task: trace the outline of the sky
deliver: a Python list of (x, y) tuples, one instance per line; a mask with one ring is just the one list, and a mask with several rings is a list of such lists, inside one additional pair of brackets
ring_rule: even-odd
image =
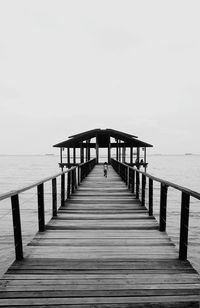
[(110, 128), (136, 135), (142, 140), (155, 145), (150, 153), (200, 153), (200, 142), (198, 142), (200, 105), (200, 4), (199, 0), (72, 0), (0, 0), (0, 154), (32, 154), (57, 153), (59, 149), (53, 149), (52, 145), (67, 139), (70, 135), (96, 128)]

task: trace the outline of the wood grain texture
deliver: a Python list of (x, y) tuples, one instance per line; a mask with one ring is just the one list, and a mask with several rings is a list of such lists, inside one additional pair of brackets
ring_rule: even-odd
[(175, 246), (165, 232), (159, 232), (157, 223), (154, 217), (149, 217), (148, 212), (128, 189), (111, 167), (109, 167), (108, 178), (104, 178), (102, 167), (97, 165), (79, 187), (72, 197), (59, 209), (56, 217), (50, 221), (46, 227), (46, 231), (37, 234), (24, 250), (24, 259), (20, 261), (15, 261), (2, 278), (0, 282), (0, 307), (47, 307), (120, 308), (154, 308), (199, 307), (200, 289), (200, 283), (199, 276), (189, 262), (178, 260), (178, 252)]

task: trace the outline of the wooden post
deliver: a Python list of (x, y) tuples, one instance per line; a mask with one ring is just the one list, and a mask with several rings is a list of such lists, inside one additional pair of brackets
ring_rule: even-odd
[(100, 163), (99, 162), (99, 147), (97, 143), (97, 140), (96, 143), (96, 164)]
[(52, 215), (53, 217), (57, 216), (57, 180), (58, 179), (54, 178), (52, 180)]
[(144, 163), (146, 163), (146, 146), (144, 149)]
[(190, 195), (186, 193), (182, 192), (181, 209), (180, 229), (179, 250), (179, 259), (182, 260), (187, 260), (187, 255), (188, 241), (188, 237), (189, 219), (189, 213), (190, 199)]
[(118, 139), (116, 139), (116, 159), (118, 162), (119, 158), (119, 152)]
[(85, 160), (87, 163), (88, 159), (88, 140), (86, 140), (86, 144), (85, 153)]
[(133, 165), (133, 147), (130, 147), (130, 165)]
[(78, 176), (77, 174), (78, 180), (78, 187), (80, 185), (81, 179), (80, 181), (81, 173), (81, 168), (82, 167), (78, 166)]
[(131, 172), (129, 167), (127, 167), (128, 169), (127, 168), (128, 173), (127, 171), (128, 185), (128, 189), (130, 189), (131, 185), (131, 179), (130, 178)]
[(149, 216), (153, 216), (153, 181), (150, 177), (149, 180)]
[(167, 206), (167, 192), (168, 188), (166, 184), (161, 183), (160, 200), (160, 225), (159, 230), (163, 232), (164, 231), (166, 231), (166, 222)]
[(142, 206), (145, 206), (145, 191), (146, 181), (146, 177), (143, 173), (142, 176)]
[(65, 174), (62, 174), (61, 177), (61, 206), (64, 206), (65, 198)]
[[(140, 158), (140, 148), (138, 146), (137, 151), (137, 160), (139, 164)], [(139, 167), (138, 168), (139, 170)]]
[(72, 179), (72, 193), (76, 192), (75, 191), (75, 174), (74, 173), (75, 169), (71, 171)]
[(22, 239), (21, 224), (20, 215), (19, 200), (18, 195), (15, 195), (11, 197), (12, 214), (13, 224), (14, 239), (15, 247), (15, 252), (16, 260), (18, 260), (18, 261), (23, 259), (23, 250)]
[(67, 155), (68, 165), (70, 165), (70, 148), (68, 146), (67, 151)]
[(44, 184), (42, 183), (37, 186), (38, 205), (38, 218), (39, 232), (41, 232), (45, 231), (45, 224), (44, 207)]
[(84, 152), (83, 143), (81, 143), (80, 147), (80, 151), (81, 163), (84, 163)]
[(88, 140), (87, 146), (88, 144), (87, 151), (88, 149), (87, 157), (88, 155), (87, 159), (89, 162), (90, 158), (90, 140)]
[(110, 164), (111, 152), (111, 145), (110, 138), (109, 136), (109, 140), (108, 151), (108, 164)]
[(73, 151), (73, 163), (75, 166), (76, 162), (76, 148), (74, 146)]
[(122, 154), (122, 162), (125, 163), (125, 159), (126, 151), (125, 142), (123, 143)]
[(74, 171), (75, 181), (75, 189), (77, 189), (78, 185), (78, 170), (77, 167)]
[(126, 184), (127, 186), (128, 184), (128, 166), (124, 166), (124, 180)]
[(136, 192), (135, 191), (135, 171), (136, 170), (132, 169), (132, 193)]
[(67, 199), (71, 198), (70, 197), (70, 187), (71, 183), (69, 182), (71, 182), (70, 171), (67, 173)]
[(62, 148), (60, 148), (60, 159), (61, 169), (63, 172), (63, 168), (62, 163), (63, 163), (62, 156)]
[(121, 141), (119, 139), (119, 162), (121, 162)]
[(147, 168), (146, 163), (147, 159), (146, 158), (146, 146), (144, 149), (144, 157), (145, 169), (144, 167), (145, 171), (145, 173)]
[(140, 183), (139, 172), (136, 171), (136, 198), (139, 199), (139, 189)]

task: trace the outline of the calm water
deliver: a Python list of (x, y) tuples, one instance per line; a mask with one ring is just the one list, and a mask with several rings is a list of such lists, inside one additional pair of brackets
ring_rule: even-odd
[[(58, 166), (59, 156), (0, 156), (0, 194), (22, 187), (41, 179), (55, 174), (60, 172)], [(149, 164), (147, 172), (156, 176), (192, 189), (200, 192), (200, 155), (163, 155), (161, 156), (149, 156), (148, 159)], [(13, 239), (10, 200), (6, 200), (0, 202), (0, 275), (2, 275), (10, 264), (14, 259)], [(24, 245), (28, 243), (37, 231), (37, 202), (36, 189), (33, 189), (20, 195), (20, 200), (22, 219), (23, 241)], [(191, 198), (191, 203), (189, 241), (189, 259), (196, 269), (200, 272), (200, 208), (200, 201)], [(180, 207), (181, 193), (169, 188), (168, 195), (168, 203), (167, 232), (176, 244), (178, 249), (178, 244), (180, 217)], [(51, 188), (50, 183), (45, 185), (45, 200), (46, 222), (51, 218)], [(159, 206), (159, 185), (155, 185), (154, 188), (154, 213), (157, 218)]]

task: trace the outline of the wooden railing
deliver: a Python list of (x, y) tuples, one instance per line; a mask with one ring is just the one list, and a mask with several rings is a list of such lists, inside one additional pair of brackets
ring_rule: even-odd
[[(71, 197), (69, 196), (74, 193), (77, 187), (89, 172), (91, 171), (95, 164), (96, 160), (94, 159), (87, 162), (71, 168), (65, 171), (44, 179), (40, 181), (20, 189), (16, 190), (0, 195), (0, 201), (11, 198), (12, 214), (15, 251), (16, 260), (23, 260), (23, 248), (22, 237), (21, 224), (20, 209), (19, 194), (31, 189), (37, 187), (38, 214), (38, 228), (39, 232), (45, 231), (45, 220), (44, 187), (44, 183), (51, 181), (52, 183), (52, 215), (53, 217), (57, 216), (57, 178), (60, 177), (61, 179), (61, 206), (63, 206), (65, 201), (65, 196), (67, 196), (67, 199)], [(67, 180), (65, 179), (67, 174)]]
[[(149, 216), (153, 216), (153, 187), (154, 181), (160, 183), (160, 200), (159, 223), (159, 231), (166, 231), (167, 204), (167, 200), (168, 186), (182, 192), (181, 204), (180, 223), (179, 248), (179, 260), (187, 260), (188, 240), (189, 214), (190, 200), (190, 196), (200, 200), (200, 193), (193, 191), (189, 189), (168, 181), (161, 179), (139, 170), (124, 163), (122, 163), (114, 159), (111, 159), (111, 164), (116, 171), (118, 173), (128, 186), (128, 187), (135, 195), (137, 199), (141, 199), (142, 206), (145, 206), (146, 199), (146, 183), (148, 178), (148, 204)], [(141, 194), (139, 193), (141, 190)]]

